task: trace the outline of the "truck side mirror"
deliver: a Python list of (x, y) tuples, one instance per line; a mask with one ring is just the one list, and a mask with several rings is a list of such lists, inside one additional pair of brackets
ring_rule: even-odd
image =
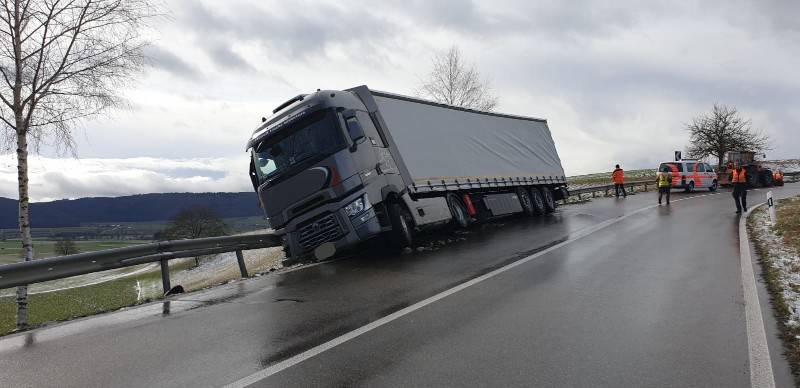
[(359, 122), (355, 118), (351, 118), (346, 120), (346, 124), (349, 136), (355, 145), (361, 142), (365, 139), (365, 134)]

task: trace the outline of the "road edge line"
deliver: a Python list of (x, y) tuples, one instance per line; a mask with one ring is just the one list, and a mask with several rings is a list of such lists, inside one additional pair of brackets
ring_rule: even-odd
[[(750, 248), (749, 236), (746, 224), (750, 211), (740, 217), (739, 224), (739, 236), (740, 258), (742, 277), (742, 283), (745, 306), (745, 318), (749, 356), (751, 387), (774, 388), (775, 384), (773, 371), (766, 336), (761, 308), (759, 301), (754, 270)], [(751, 208), (752, 212), (763, 204), (759, 204)]]

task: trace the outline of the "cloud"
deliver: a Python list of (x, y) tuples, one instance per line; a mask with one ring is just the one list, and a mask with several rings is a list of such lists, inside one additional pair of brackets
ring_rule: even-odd
[(182, 58), (174, 54), (168, 50), (157, 45), (153, 45), (148, 48), (147, 55), (151, 57), (156, 68), (177, 76), (187, 78), (191, 80), (196, 80), (200, 79), (202, 74), (197, 68), (183, 60)]
[[(263, 54), (270, 57), (294, 60), (308, 60), (322, 56), (335, 45), (354, 45), (358, 48), (373, 50), (378, 49), (400, 32), (390, 21), (376, 14), (370, 6), (349, 5), (345, 6), (324, 2), (314, 3), (307, 7), (300, 7), (292, 3), (276, 3), (266, 7), (261, 3), (241, 2), (232, 7), (229, 3), (187, 1), (177, 3), (181, 16), (178, 21), (189, 31), (195, 35), (195, 40), (202, 45), (212, 42), (227, 44), (251, 44), (262, 48)], [(213, 44), (204, 49), (212, 57), (219, 59), (213, 52), (219, 49)]]
[(216, 64), (220, 67), (232, 70), (255, 70), (246, 60), (237, 53), (231, 50), (231, 48), (223, 45), (216, 45), (216, 47), (210, 48), (208, 49), (208, 53)]
[[(375, 89), (412, 95), (421, 75), (429, 72), (433, 52), (458, 44), (468, 62), (492, 81), (492, 89), (500, 98), (499, 112), (547, 118), (568, 175), (600, 172), (619, 162), (628, 169), (651, 168), (684, 147), (688, 137), (681, 124), (708, 111), (714, 102), (734, 106), (775, 141), (770, 158), (792, 158), (800, 155), (800, 146), (790, 141), (800, 124), (800, 78), (795, 76), (800, 63), (800, 23), (795, 23), (800, 2), (784, 0), (761, 2), (750, 0), (673, 1), (557, 2), (511, 0), (429, 1), (352, 0), (344, 3), (310, 0), (294, 2), (172, 0), (167, 3), (175, 16), (157, 28), (163, 32), (152, 52), (156, 67), (129, 96), (135, 110), (114, 112), (115, 120), (86, 124), (86, 138), (77, 136), (81, 166), (64, 159), (63, 164), (81, 172), (91, 160), (100, 160), (104, 168), (75, 177), (55, 165), (45, 163), (50, 181), (59, 182), (51, 191), (37, 174), (39, 198), (74, 197), (135, 190), (170, 191), (188, 187), (227, 191), (250, 190), (244, 145), (260, 119), (288, 98), (320, 88), (345, 88), (365, 84)], [(0, 175), (2, 195), (15, 195), (15, 167)], [(190, 161), (201, 161), (201, 167), (187, 166)], [(148, 157), (157, 163), (146, 163), (137, 157)], [(136, 160), (117, 165), (115, 160)]]
[[(32, 157), (29, 162), (30, 196), (33, 202), (72, 198), (118, 196), (149, 193), (188, 192), (240, 192), (253, 190), (246, 170), (247, 156), (235, 159), (211, 158), (180, 159), (176, 160), (160, 158), (103, 159), (96, 158), (82, 159), (55, 159), (39, 157)], [(2, 155), (0, 167), (0, 197), (19, 198), (16, 191), (16, 166), (12, 164), (12, 155)]]

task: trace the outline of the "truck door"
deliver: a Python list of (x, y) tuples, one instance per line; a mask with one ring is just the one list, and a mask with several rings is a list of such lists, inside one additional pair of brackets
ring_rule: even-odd
[(371, 147), (374, 153), (374, 158), (366, 158), (355, 161), (362, 176), (362, 179), (365, 184), (383, 174), (399, 174), (399, 171), (387, 146), (386, 141), (376, 126), (373, 118), (368, 112), (358, 110), (355, 115), (366, 136), (366, 141), (361, 145)]

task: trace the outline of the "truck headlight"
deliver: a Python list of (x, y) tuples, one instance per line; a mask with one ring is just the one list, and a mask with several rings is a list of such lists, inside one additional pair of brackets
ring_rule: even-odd
[(366, 194), (364, 196), (357, 199), (347, 205), (344, 209), (347, 215), (352, 218), (358, 215), (371, 207), (371, 205)]

